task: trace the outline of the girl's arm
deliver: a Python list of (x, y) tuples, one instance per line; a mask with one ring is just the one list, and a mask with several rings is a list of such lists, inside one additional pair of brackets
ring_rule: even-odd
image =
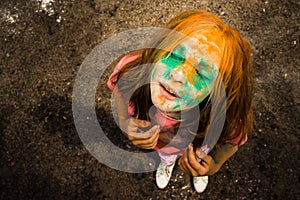
[(127, 132), (126, 121), (129, 119), (128, 108), (126, 105), (125, 100), (120, 93), (117, 87), (113, 91), (114, 96), (115, 100), (115, 104), (117, 111), (118, 118), (119, 122), (119, 126), (122, 131), (126, 133)]
[(182, 170), (185, 172), (194, 176), (212, 175), (219, 171), (219, 170), (225, 162), (227, 160), (238, 150), (238, 146), (230, 144), (226, 144), (220, 146), (213, 151), (211, 155), (208, 155), (202, 158), (200, 163), (196, 160), (195, 153), (193, 149), (192, 145), (189, 146), (183, 155), (179, 160), (178, 163)]
[(237, 145), (233, 145), (229, 143), (222, 145), (218, 147), (213, 151), (211, 152), (211, 156), (215, 163), (215, 167), (208, 172), (209, 175), (211, 175), (219, 171), (219, 170), (227, 160), (237, 152), (238, 148), (238, 146)]

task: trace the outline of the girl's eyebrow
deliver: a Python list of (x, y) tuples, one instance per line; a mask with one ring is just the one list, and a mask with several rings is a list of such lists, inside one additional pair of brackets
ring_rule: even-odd
[(185, 60), (185, 59), (182, 55), (178, 54), (177, 53), (172, 51), (172, 52), (169, 53), (169, 56), (174, 57), (177, 59), (181, 60)]
[(171, 54), (178, 56), (176, 57), (184, 58), (184, 53), (186, 50), (186, 48), (182, 45), (180, 45), (176, 47), (169, 53), (173, 53)]

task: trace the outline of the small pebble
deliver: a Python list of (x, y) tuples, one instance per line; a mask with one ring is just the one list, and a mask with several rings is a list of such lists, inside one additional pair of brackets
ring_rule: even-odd
[(151, 22), (153, 23), (157, 21), (157, 18), (153, 17), (152, 19), (151, 17)]
[(188, 188), (190, 186), (186, 185), (184, 186), (180, 189), (184, 189), (183, 190)]
[(56, 20), (59, 24), (60, 23), (62, 19), (60, 15), (57, 20), (56, 18)]

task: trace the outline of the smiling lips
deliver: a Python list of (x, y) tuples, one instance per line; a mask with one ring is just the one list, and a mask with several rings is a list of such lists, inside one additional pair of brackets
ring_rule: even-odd
[(160, 85), (160, 91), (163, 97), (164, 97), (169, 100), (174, 100), (177, 96), (173, 90), (167, 86), (165, 86), (161, 84)]

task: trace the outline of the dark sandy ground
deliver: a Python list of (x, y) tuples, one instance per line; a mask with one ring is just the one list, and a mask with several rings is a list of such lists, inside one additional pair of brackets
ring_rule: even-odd
[[(54, 0), (45, 7), (42, 1), (1, 0), (0, 5), (0, 85), (0, 199), (7, 199), (300, 199), (299, 168), (299, 71), (300, 5), (298, 1), (277, 0), (261, 1), (256, 0), (242, 1), (181, 1), (177, 0), (165, 1), (131, 1), (97, 0), (71, 1)], [(249, 140), (234, 157), (230, 159), (216, 175), (212, 176), (206, 192), (200, 195), (195, 193), (190, 184), (190, 180), (176, 167), (169, 185), (165, 190), (160, 190), (156, 187), (153, 172), (138, 174), (127, 173), (109, 168), (93, 157), (81, 142), (74, 125), (72, 113), (72, 90), (76, 76), (82, 62), (92, 49), (113, 34), (133, 28), (161, 25), (182, 11), (190, 9), (206, 9), (219, 16), (228, 23), (237, 28), (251, 42), (253, 49), (253, 62), (255, 86), (254, 111), (256, 121), (255, 130)], [(96, 99), (97, 103), (96, 111), (101, 125), (114, 143), (129, 147), (128, 142), (122, 138), (111, 117), (109, 107), (109, 90), (100, 89), (102, 96)]]

